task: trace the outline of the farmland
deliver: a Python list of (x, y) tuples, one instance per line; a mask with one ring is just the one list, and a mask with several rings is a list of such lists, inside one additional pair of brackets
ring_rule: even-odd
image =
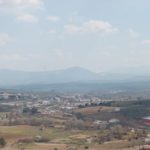
[[(0, 132), (2, 136), (6, 138), (7, 142), (8, 142), (6, 148), (5, 146), (4, 150), (9, 150), (9, 149), (13, 150), (17, 150), (18, 149), (18, 145), (15, 143), (18, 139), (28, 137), (33, 137), (37, 135), (41, 134), (51, 139), (51, 142), (49, 143), (31, 143), (25, 144), (23, 145), (24, 149), (31, 149), (42, 150), (40, 149), (49, 150), (54, 150), (55, 148), (59, 149), (64, 150), (68, 148), (75, 147), (80, 150), (84, 149), (85, 145), (88, 145), (89, 149), (94, 150), (108, 149), (110, 148), (116, 150), (114, 149), (119, 149), (117, 150), (124, 148), (128, 146), (131, 146), (129, 142), (125, 141), (119, 141), (121, 140), (109, 142), (101, 145), (95, 144), (84, 144), (86, 138), (91, 135), (96, 133), (85, 131), (81, 131), (75, 130), (71, 131), (67, 131), (55, 129), (46, 129), (42, 132), (44, 133), (40, 133), (38, 128), (37, 127), (25, 126), (14, 126), (10, 127), (6, 126), (2, 126), (1, 128), (0, 126)], [(81, 144), (74, 144), (77, 143), (73, 141), (83, 141), (79, 143)], [(117, 144), (117, 145), (115, 144), (116, 142)]]

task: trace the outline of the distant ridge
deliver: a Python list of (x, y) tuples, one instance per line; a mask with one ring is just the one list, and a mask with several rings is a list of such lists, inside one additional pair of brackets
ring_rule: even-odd
[(98, 78), (98, 74), (83, 68), (79, 67), (74, 67), (70, 68), (62, 70), (49, 71), (33, 72), (20, 71), (12, 70), (0, 70), (0, 86), (11, 86), (27, 84), (45, 84), (62, 83), (71, 82), (86, 81), (97, 80)]
[(150, 81), (150, 73), (145, 73), (144, 71), (139, 73), (134, 74), (133, 72), (123, 73), (122, 71), (121, 73), (117, 72), (113, 73), (113, 72), (96, 73), (84, 68), (80, 67), (72, 67), (67, 69), (61, 70), (47, 71), (31, 72), (25, 71), (5, 70), (0, 70), (0, 86), (1, 88), (6, 87), (22, 85), (35, 85), (54, 84), (73, 83), (89, 83), (108, 82), (129, 81)]

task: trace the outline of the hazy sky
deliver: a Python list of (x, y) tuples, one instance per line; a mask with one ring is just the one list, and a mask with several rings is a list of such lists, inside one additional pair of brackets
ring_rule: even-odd
[(67, 68), (73, 66), (80, 66), (99, 72), (126, 68), (150, 66), (150, 0), (0, 0), (0, 69), (31, 70), (51, 70)]

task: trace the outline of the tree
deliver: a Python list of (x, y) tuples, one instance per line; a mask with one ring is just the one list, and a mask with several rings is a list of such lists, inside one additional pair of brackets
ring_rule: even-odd
[(38, 109), (34, 107), (31, 109), (31, 114), (33, 114), (33, 115), (37, 113), (38, 113)]

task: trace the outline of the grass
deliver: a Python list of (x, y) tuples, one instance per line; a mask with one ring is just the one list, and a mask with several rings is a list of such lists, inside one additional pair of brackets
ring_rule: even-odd
[(50, 139), (53, 141), (58, 141), (63, 139), (64, 140), (68, 140), (74, 138), (74, 139), (77, 138), (77, 139), (82, 136), (85, 137), (90, 136), (88, 135), (95, 134), (91, 131), (92, 132), (88, 131), (71, 130), (58, 129), (56, 128), (47, 128), (42, 131), (39, 130), (39, 127), (27, 126), (0, 126), (0, 135), (2, 135), (7, 138), (9, 134), (9, 138), (12, 138), (12, 140), (15, 136), (17, 138), (24, 137), (34, 137), (38, 135), (41, 135)]

